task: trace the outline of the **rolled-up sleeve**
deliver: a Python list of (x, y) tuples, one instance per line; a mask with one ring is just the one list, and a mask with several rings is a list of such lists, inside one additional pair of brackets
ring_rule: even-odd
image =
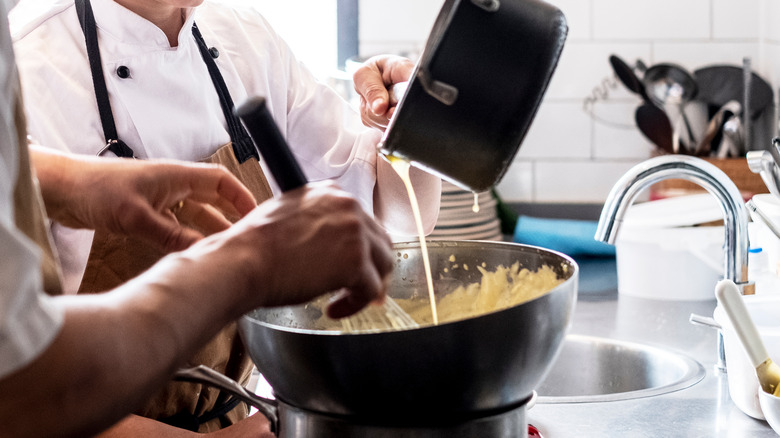
[(19, 370), (40, 355), (57, 335), (64, 320), (63, 312), (54, 306), (51, 298), (43, 293), (40, 249), (17, 228), (15, 218), (13, 195), (19, 173), (19, 147), (28, 147), (18, 144), (14, 109), (19, 93), (19, 86), (7, 23), (7, 10), (14, 3), (0, 0), (0, 80), (0, 378)]
[(0, 248), (2, 253), (0, 267), (0, 378), (20, 369), (36, 358), (51, 343), (58, 333), (64, 317), (51, 303), (51, 298), (42, 292), (42, 282), (40, 268), (40, 257), (38, 248), (18, 231), (7, 227), (4, 223), (0, 228)]
[(305, 172), (311, 180), (331, 179), (358, 198), (368, 214), (373, 214), (373, 195), (376, 179), (377, 145), (381, 138), (382, 133), (378, 130), (367, 128), (361, 124), (359, 115), (330, 88), (319, 82), (303, 66), (296, 62), (289, 62), (290, 82), (297, 85), (289, 90), (289, 107), (285, 115), (287, 122), (286, 126), (288, 141), (301, 162)]

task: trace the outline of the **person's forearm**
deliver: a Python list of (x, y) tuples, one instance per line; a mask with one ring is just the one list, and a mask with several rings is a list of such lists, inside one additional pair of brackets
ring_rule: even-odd
[(130, 415), (109, 429), (97, 436), (96, 438), (129, 438), (146, 437), (169, 438), (190, 438), (202, 436), (194, 432), (179, 428), (145, 417), (134, 415)]
[(69, 177), (68, 167), (72, 161), (67, 155), (38, 145), (29, 145), (31, 163), (38, 178), (40, 188), (43, 200), (47, 210), (47, 214), (50, 218), (57, 219), (68, 204), (72, 190), (72, 182)]
[(132, 160), (117, 158), (80, 156), (55, 152), (31, 146), (32, 158), (49, 218), (67, 227), (91, 229), (120, 235), (137, 237), (157, 246), (167, 253), (184, 249), (205, 235), (229, 228), (230, 222), (225, 216), (242, 217), (254, 209), (257, 203), (249, 190), (224, 167), (201, 163), (187, 163), (168, 160)]
[[(379, 158), (377, 162), (377, 185), (375, 189), (374, 208), (377, 220), (385, 226), (391, 233), (416, 236), (417, 231), (407, 191), (401, 179), (386, 160)], [(441, 193), (441, 179), (412, 166), (410, 170), (410, 176), (421, 213), (424, 232), (428, 235), (433, 229), (438, 217)]]
[[(61, 331), (51, 346), (32, 363), (10, 378), (0, 380), (0, 436), (88, 436), (110, 425), (136, 408), (163, 385), (173, 371), (221, 328), (240, 314), (235, 297), (224, 296), (246, 286), (232, 283), (231, 278), (220, 278), (219, 273), (225, 261), (204, 259), (205, 263), (195, 263), (188, 252), (165, 259), (141, 277), (109, 293), (90, 296), (68, 296), (55, 298), (55, 302), (65, 309), (65, 321)], [(215, 293), (194, 295), (191, 291), (211, 289)], [(68, 364), (62, 368), (54, 364)]]
[(145, 437), (162, 438), (229, 437), (273, 438), (277, 437), (270, 429), (270, 422), (259, 412), (227, 427), (203, 434), (182, 429), (148, 418), (135, 415), (130, 415), (109, 429), (97, 436), (96, 438), (132, 438)]
[(266, 201), (229, 229), (202, 239), (185, 250), (167, 256), (139, 277), (108, 293), (57, 297), (52, 300), (65, 314), (64, 326), (51, 345), (31, 363), (14, 374), (0, 379), (0, 437), (89, 436), (109, 426), (137, 408), (170, 377), (171, 373), (229, 322), (253, 308), (301, 304), (329, 291), (343, 291), (328, 307), (329, 316), (338, 317), (350, 316), (385, 293), (386, 279), (394, 265), (388, 236), (362, 209), (358, 201), (326, 181), (288, 192), (279, 198)]

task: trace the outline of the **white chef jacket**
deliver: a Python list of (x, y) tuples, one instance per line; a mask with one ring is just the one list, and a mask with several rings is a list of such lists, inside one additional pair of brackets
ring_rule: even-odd
[[(193, 161), (207, 157), (230, 140), (215, 89), (192, 35), (192, 23), (196, 22), (208, 47), (215, 47), (219, 52), (217, 63), (236, 106), (251, 96), (264, 96), (270, 111), (309, 180), (332, 179), (359, 199), (367, 212), (373, 212), (373, 189), (376, 182), (376, 145), (382, 134), (360, 126), (358, 115), (333, 91), (317, 81), (309, 71), (295, 59), (289, 48), (257, 11), (208, 0), (201, 6), (186, 10), (186, 21), (178, 37), (178, 47), (171, 48), (164, 33), (156, 26), (111, 0), (91, 0), (98, 29), (98, 36), (105, 77), (119, 136), (141, 158), (172, 158)], [(98, 113), (83, 35), (72, 0), (23, 0), (11, 16), (12, 32), (22, 79), (30, 133), (40, 144), (71, 152), (94, 155), (105, 146), (105, 141)], [(54, 224), (53, 234), (63, 266), (65, 292), (73, 293), (79, 288), (91, 245), (92, 232), (68, 229)], [(130, 78), (120, 78), (116, 72), (121, 65), (129, 68)], [(275, 193), (279, 188), (270, 180)]]
[(63, 315), (51, 305), (50, 298), (44, 294), (40, 268), (41, 256), (39, 247), (25, 236), (15, 225), (13, 194), (18, 174), (18, 148), (27, 146), (18, 144), (14, 118), (14, 105), (18, 82), (8, 26), (7, 12), (14, 2), (7, 0), (0, 0), (0, 98), (0, 379), (29, 363), (47, 347), (57, 334), (63, 321)]

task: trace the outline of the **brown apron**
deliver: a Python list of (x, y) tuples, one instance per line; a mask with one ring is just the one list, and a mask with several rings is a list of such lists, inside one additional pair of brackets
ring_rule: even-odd
[(19, 145), (18, 162), (18, 174), (14, 192), (14, 209), (16, 226), (38, 245), (42, 252), (41, 268), (44, 291), (52, 295), (62, 294), (61, 274), (56, 254), (51, 243), (48, 227), (46, 225), (44, 204), (32, 172), (29, 160), (29, 151), (27, 146), (26, 121), (21, 98), (17, 93), (15, 104), (15, 122)]
[[(210, 432), (235, 423), (248, 415), (248, 406), (214, 388), (191, 383), (172, 381), (144, 406), (137, 414), (190, 430), (202, 432)], [(221, 104), (231, 142), (221, 147), (213, 155), (199, 161), (221, 164), (228, 168), (253, 194), (259, 203), (273, 196), (259, 163), (259, 156), (249, 136), (233, 112), (234, 106), (228, 90), (213, 58), (219, 55), (217, 50), (209, 50), (196, 26), (194, 24), (192, 32), (210, 75)], [(138, 239), (96, 232), (93, 241), (79, 293), (94, 293), (109, 290), (136, 276), (150, 267), (165, 255), (161, 250)], [(96, 98), (107, 145), (97, 155), (108, 149), (120, 157), (133, 157), (133, 150), (118, 138), (101, 65), (95, 21), (89, 0), (75, 0), (77, 14), (84, 34)], [(246, 386), (254, 366), (238, 336), (236, 323), (226, 327), (188, 362), (189, 366), (206, 365)], [(198, 230), (197, 224), (189, 224)]]
[[(244, 418), (249, 414), (246, 405), (242, 403), (219, 418), (209, 419), (209, 413), (217, 414), (229, 397), (216, 389), (186, 382), (171, 382), (142, 408), (136, 414), (155, 419), (170, 419), (169, 423), (186, 428), (206, 432), (217, 430)], [(93, 293), (107, 291), (136, 276), (150, 267), (165, 255), (161, 250), (139, 239), (96, 232), (79, 293)], [(187, 363), (192, 366), (202, 364), (246, 385), (251, 374), (253, 364), (237, 334), (236, 324), (232, 323), (223, 330), (192, 358)], [(224, 165), (247, 186), (259, 202), (271, 198), (271, 190), (256, 159), (251, 159), (241, 164), (236, 160), (231, 144), (226, 144), (211, 156), (201, 161)]]

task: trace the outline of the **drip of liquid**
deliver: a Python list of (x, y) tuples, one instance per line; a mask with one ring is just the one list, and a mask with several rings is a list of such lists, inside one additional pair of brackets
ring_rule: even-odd
[(386, 156), (386, 158), (393, 168), (403, 181), (409, 197), (418, 233), (426, 278), (432, 315), (433, 323), (438, 325), (438, 318), (435, 298), (429, 256), (425, 238), (419, 206), (410, 178), (410, 162), (391, 156)]
[(475, 213), (479, 213), (480, 209), (478, 201), (478, 198), (479, 194), (478, 193), (474, 193), (474, 203), (472, 207), (472, 211)]

